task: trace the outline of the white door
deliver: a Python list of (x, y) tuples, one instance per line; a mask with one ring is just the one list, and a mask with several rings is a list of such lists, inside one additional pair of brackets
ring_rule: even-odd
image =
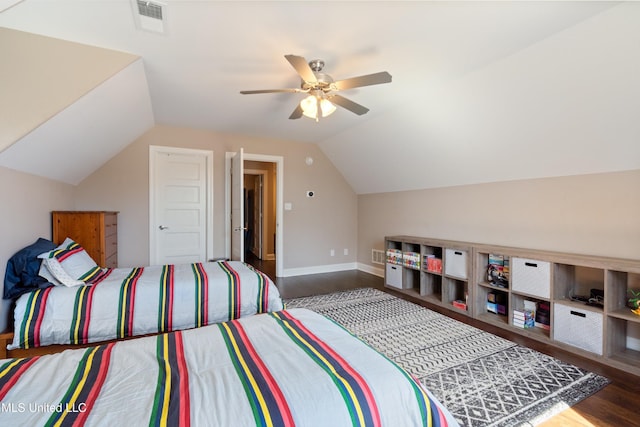
[(244, 168), (243, 149), (240, 149), (231, 159), (231, 228), (232, 232), (231, 245), (231, 260), (244, 261), (244, 241), (245, 235), (244, 212)]
[(169, 147), (151, 147), (150, 184), (150, 263), (156, 265), (188, 263), (206, 261), (212, 247), (212, 214), (212, 159), (213, 153), (209, 151), (177, 149)]

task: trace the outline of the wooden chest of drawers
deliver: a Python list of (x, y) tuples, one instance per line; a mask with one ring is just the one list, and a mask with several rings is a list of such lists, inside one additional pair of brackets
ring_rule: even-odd
[(107, 211), (52, 211), (53, 239), (54, 244), (61, 244), (68, 237), (80, 244), (100, 267), (116, 268), (118, 263), (117, 252), (117, 212)]

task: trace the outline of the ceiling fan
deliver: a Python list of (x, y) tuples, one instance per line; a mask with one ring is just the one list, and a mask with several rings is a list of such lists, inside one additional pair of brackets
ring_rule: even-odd
[(292, 93), (306, 93), (310, 95), (302, 100), (288, 119), (298, 119), (304, 115), (318, 121), (321, 116), (326, 117), (334, 112), (337, 105), (359, 115), (367, 113), (369, 109), (334, 92), (365, 86), (387, 83), (392, 81), (392, 77), (387, 71), (335, 81), (331, 76), (322, 72), (324, 61), (317, 59), (308, 62), (304, 57), (293, 55), (285, 55), (285, 57), (301, 77), (301, 88), (295, 88), (258, 90), (248, 90), (240, 91), (241, 94), (256, 94), (285, 92)]

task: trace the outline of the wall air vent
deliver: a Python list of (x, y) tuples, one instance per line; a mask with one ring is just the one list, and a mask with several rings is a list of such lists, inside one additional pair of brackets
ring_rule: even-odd
[(155, 1), (137, 0), (132, 0), (135, 18), (138, 28), (154, 32), (161, 33), (165, 33), (166, 9), (166, 4)]
[(372, 256), (371, 261), (373, 264), (377, 264), (384, 265), (386, 260), (386, 255), (385, 251), (376, 249), (372, 249)]

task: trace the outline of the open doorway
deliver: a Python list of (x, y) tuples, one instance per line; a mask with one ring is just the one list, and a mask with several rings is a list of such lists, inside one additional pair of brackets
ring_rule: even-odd
[(244, 194), (245, 242), (245, 261), (266, 273), (271, 277), (275, 277), (276, 253), (276, 164), (271, 162), (244, 160)]
[[(282, 199), (283, 195), (283, 157), (277, 156), (245, 153), (241, 148), (238, 152), (227, 152), (225, 161), (226, 177), (225, 215), (226, 243), (225, 253), (228, 258), (244, 261), (255, 266), (273, 278), (283, 276), (283, 231), (284, 227)], [(262, 180), (262, 189), (258, 188)], [(252, 228), (251, 233), (245, 232)], [(258, 213), (261, 207), (262, 214)], [(244, 183), (246, 176), (247, 184)], [(250, 214), (254, 217), (249, 219)], [(261, 196), (261, 200), (256, 199)]]

